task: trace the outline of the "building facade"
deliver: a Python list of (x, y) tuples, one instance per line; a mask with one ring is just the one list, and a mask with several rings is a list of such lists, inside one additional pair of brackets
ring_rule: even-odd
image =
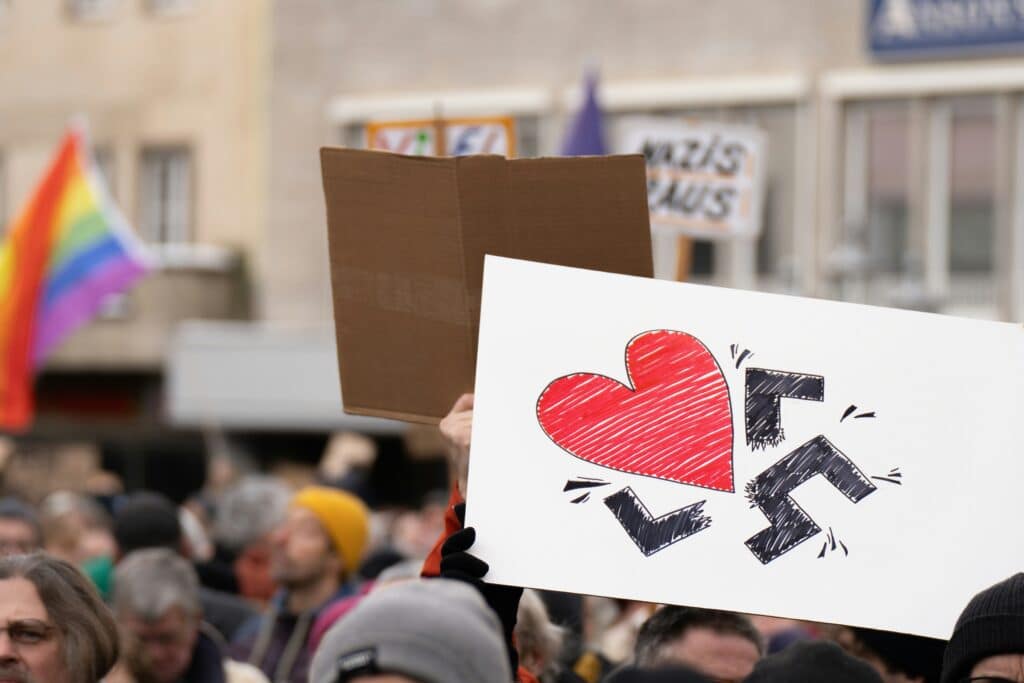
[(258, 257), (265, 227), (267, 108), (269, 73), (269, 4), (263, 0), (6, 0), (0, 3), (0, 230), (27, 199), (70, 120), (85, 120), (98, 164), (124, 214), (155, 252), (158, 268), (128, 295), (109, 302), (100, 319), (75, 333), (59, 348), (40, 373), (37, 391), (39, 419), (30, 437), (108, 438), (131, 445), (169, 438), (163, 406), (164, 363), (173, 334), (180, 321), (199, 318), (246, 319), (253, 317), (252, 283), (260, 281)]
[[(779, 0), (771, 3), (729, 0), (709, 4), (651, 0), (639, 3), (571, 1), (551, 3), (504, 0), (384, 4), (367, 1), (302, 0), (275, 4), (268, 246), (286, 264), (270, 272), (265, 309), (271, 318), (329, 318), (323, 211), (316, 148), (323, 144), (362, 144), (367, 121), (452, 115), (513, 115), (518, 120), (521, 155), (555, 154), (567, 117), (576, 105), (583, 68), (592, 65), (600, 70), (609, 141), (614, 146), (616, 124), (623, 116), (642, 114), (755, 124), (767, 133), (769, 168), (762, 236), (757, 241), (697, 243), (693, 279), (727, 285), (1015, 320), (1023, 318), (1022, 281), (1018, 99), (1024, 84), (1019, 32), (999, 48), (1012, 51), (988, 55), (974, 42), (965, 56), (954, 40), (922, 54), (891, 56), (871, 47), (891, 35), (910, 39), (927, 31), (966, 32), (1000, 21), (1022, 23), (1013, 3)], [(659, 274), (674, 275), (675, 244), (660, 239), (655, 256)]]
[[(767, 135), (767, 186), (760, 238), (694, 244), (691, 280), (716, 284), (1008, 320), (1024, 320), (1024, 40), (1021, 14), (1012, 0), (722, 0), (712, 3), (672, 0), (418, 0), (384, 3), (377, 0), (0, 0), (0, 214), (10, 215), (42, 167), (67, 117), (84, 111), (116, 196), (145, 239), (158, 246), (166, 267), (62, 348), (46, 371), (52, 382), (63, 373), (138, 372), (164, 379), (154, 400), (167, 405), (152, 418), (183, 426), (324, 430), (348, 424), (340, 413), (334, 361), (325, 217), (318, 152), (322, 145), (363, 146), (367, 123), (385, 120), (491, 115), (514, 117), (519, 156), (553, 155), (580, 97), (581, 76), (588, 66), (599, 70), (608, 143), (614, 150), (620, 121), (637, 114), (756, 125)], [(657, 238), (654, 257), (658, 276), (676, 275), (676, 238)]]

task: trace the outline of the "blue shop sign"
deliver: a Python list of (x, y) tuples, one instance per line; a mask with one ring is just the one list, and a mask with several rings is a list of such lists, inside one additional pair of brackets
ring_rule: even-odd
[(918, 55), (938, 55), (948, 56), (989, 52), (1024, 51), (1024, 0), (870, 0), (867, 32), (872, 53), (880, 57), (912, 57)]

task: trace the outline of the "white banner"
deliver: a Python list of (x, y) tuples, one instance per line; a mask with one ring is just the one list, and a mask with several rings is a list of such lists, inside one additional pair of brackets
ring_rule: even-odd
[(1020, 326), (661, 281), (486, 257), (466, 521), (479, 533), (474, 552), (492, 566), (487, 580), (525, 586), (864, 626), (945, 638), (971, 595), (1024, 567), (1024, 546), (1016, 536), (1015, 523), (1024, 517), (1024, 465), (1018, 437), (1024, 381), (1024, 338)]
[(744, 236), (751, 237), (760, 234), (765, 180), (765, 144), (763, 132), (753, 127), (691, 122), (674, 119), (636, 117), (622, 120), (617, 127), (618, 151), (622, 153), (642, 153), (647, 160), (649, 204), (653, 229), (704, 239)]

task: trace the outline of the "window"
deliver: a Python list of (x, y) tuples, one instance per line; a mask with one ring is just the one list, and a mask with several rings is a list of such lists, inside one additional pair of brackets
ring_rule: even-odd
[(956, 312), (991, 304), (996, 298), (995, 260), (996, 188), (998, 184), (996, 169), (996, 110), (994, 97), (959, 97), (950, 101), (949, 236), (949, 268), (950, 274), (949, 307)]
[(117, 0), (68, 0), (67, 5), (69, 13), (74, 20), (87, 21), (105, 20), (112, 17), (117, 4)]
[(93, 153), (97, 168), (104, 181), (111, 196), (116, 197), (116, 158), (112, 147), (103, 145), (94, 148)]
[(156, 147), (145, 149), (142, 154), (139, 192), (140, 210), (140, 233), (146, 239), (155, 243), (180, 243), (189, 241), (191, 236), (192, 200), (192, 166), (190, 150), (186, 147), (177, 146), (173, 147)]

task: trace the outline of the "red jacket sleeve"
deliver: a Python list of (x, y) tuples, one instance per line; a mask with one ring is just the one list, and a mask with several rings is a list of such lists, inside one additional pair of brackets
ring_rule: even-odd
[(459, 492), (457, 486), (453, 484), (445, 515), (445, 528), (425, 560), (420, 574), (425, 577), (436, 577), (440, 575), (441, 548), (447, 538), (460, 529), (461, 525), (454, 511), (456, 505), (465, 501)]

